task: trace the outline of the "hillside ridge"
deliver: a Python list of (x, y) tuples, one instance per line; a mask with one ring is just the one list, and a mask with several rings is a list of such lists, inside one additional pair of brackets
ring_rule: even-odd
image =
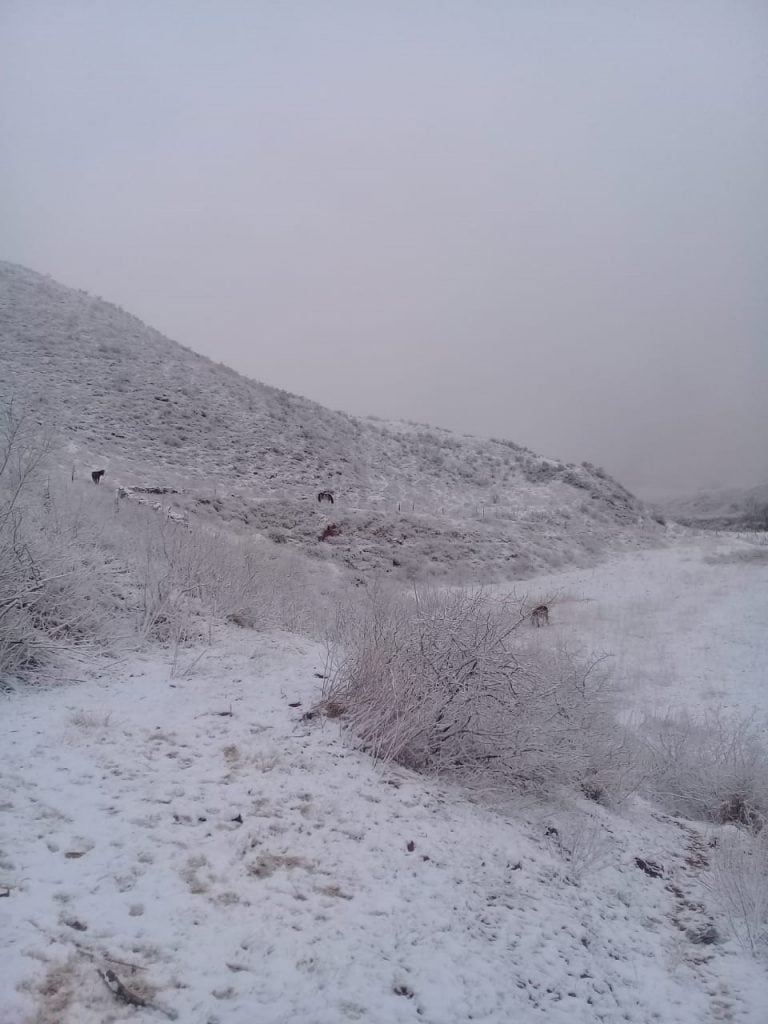
[(676, 521), (684, 525), (704, 529), (743, 531), (768, 531), (768, 482), (750, 488), (732, 488), (709, 491), (701, 491), (693, 495), (678, 497), (659, 504), (663, 511)]
[[(602, 549), (656, 539), (660, 530), (645, 506), (609, 475), (586, 462), (579, 466), (541, 457), (512, 441), (478, 438), (418, 424), (361, 419), (245, 377), (169, 339), (119, 307), (17, 265), (0, 262), (0, 350), (4, 371), (0, 380), (0, 404), (13, 400), (42, 422), (52, 423), (62, 446), (62, 465), (71, 458), (73, 472), (87, 476), (92, 468), (106, 468), (105, 483), (126, 488), (160, 486), (176, 493), (167, 500), (186, 515), (215, 516), (237, 529), (254, 528), (317, 553), (318, 536), (331, 515), (341, 531), (324, 544), (323, 553), (355, 569), (398, 565), (397, 551), (414, 535), (416, 561), (460, 564), (473, 576), (516, 576), (594, 558)], [(335, 506), (317, 507), (317, 492), (328, 489), (334, 494)]]

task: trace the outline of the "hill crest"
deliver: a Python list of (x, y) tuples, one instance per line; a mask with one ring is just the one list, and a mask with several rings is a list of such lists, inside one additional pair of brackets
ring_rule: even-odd
[[(226, 521), (234, 529), (256, 529), (361, 571), (375, 566), (399, 569), (397, 552), (413, 540), (408, 573), (424, 563), (440, 574), (449, 566), (475, 578), (525, 576), (536, 570), (591, 560), (605, 548), (632, 546), (658, 538), (659, 530), (644, 505), (604, 472), (587, 463), (579, 466), (541, 457), (511, 441), (477, 438), (423, 425), (356, 418), (250, 379), (169, 339), (118, 307), (19, 266), (0, 262), (0, 347), (4, 370), (0, 384), (0, 403), (12, 398), (42, 422), (52, 423), (62, 446), (62, 466), (70, 459), (77, 474), (87, 476), (91, 468), (107, 468), (106, 483), (127, 488), (161, 486), (174, 493), (169, 500), (185, 514)], [(331, 513), (340, 533), (318, 549), (318, 538)], [(316, 492), (328, 489), (335, 495), (335, 506), (317, 507)]]

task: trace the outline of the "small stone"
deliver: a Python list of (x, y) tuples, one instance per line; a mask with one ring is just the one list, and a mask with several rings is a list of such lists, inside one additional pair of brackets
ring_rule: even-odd
[(662, 878), (664, 875), (664, 870), (663, 866), (651, 860), (638, 857), (635, 857), (635, 864), (649, 876), (655, 878)]
[(686, 930), (686, 936), (692, 943), (706, 945), (714, 944), (720, 941), (720, 936), (715, 926), (711, 923)]
[(63, 919), (63, 923), (67, 926), (77, 931), (83, 932), (87, 930), (87, 925), (77, 919), (73, 918)]

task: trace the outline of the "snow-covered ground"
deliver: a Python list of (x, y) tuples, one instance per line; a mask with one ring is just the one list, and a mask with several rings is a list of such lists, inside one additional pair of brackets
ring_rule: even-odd
[[(318, 694), (325, 659), (322, 647), (292, 635), (232, 629), (197, 664), (174, 676), (158, 654), (1, 696), (0, 899), (0, 1024), (86, 1024), (173, 1019), (190, 1024), (400, 1022), (616, 1022), (684, 1024), (724, 1021), (763, 1024), (768, 1018), (768, 976), (735, 942), (707, 884), (708, 829), (672, 819), (636, 800), (617, 814), (572, 797), (545, 804), (519, 798), (493, 808), (441, 782), (375, 763), (345, 740), (336, 721), (302, 718)], [(740, 543), (714, 540), (622, 557), (590, 571), (571, 572), (526, 583), (528, 594), (560, 594), (545, 639), (615, 652), (617, 677), (631, 708), (724, 704), (767, 712), (768, 562), (731, 560)], [(145, 1006), (130, 1005), (114, 996), (115, 978)]]
[(609, 653), (612, 677), (623, 692), (625, 706), (630, 713), (720, 707), (768, 720), (768, 544), (726, 535), (706, 535), (684, 539), (674, 547), (616, 556), (596, 567), (543, 576), (501, 590), (551, 601), (550, 621), (559, 639), (571, 648)]

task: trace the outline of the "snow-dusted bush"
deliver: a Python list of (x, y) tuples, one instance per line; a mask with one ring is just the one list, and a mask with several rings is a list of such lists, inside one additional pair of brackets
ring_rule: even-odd
[(609, 833), (599, 818), (592, 814), (579, 813), (572, 816), (571, 820), (557, 829), (551, 828), (547, 830), (546, 836), (550, 849), (564, 860), (567, 866), (567, 876), (572, 882), (579, 883), (590, 874), (601, 869), (611, 859), (612, 845)]
[(189, 525), (160, 504), (115, 495), (114, 490), (59, 473), (43, 438), (10, 409), (0, 423), (0, 674), (17, 673), (49, 664), (57, 654), (97, 645), (104, 649), (129, 648), (146, 640), (166, 642), (176, 653), (190, 640), (213, 639), (215, 624), (227, 621), (254, 628), (278, 627), (321, 637), (341, 586), (338, 575), (283, 546), (279, 548), (261, 536), (240, 536), (199, 523)]
[(525, 609), (476, 589), (415, 589), (408, 596), (380, 589), (371, 592), (341, 647), (330, 658), (330, 678), (323, 698), (344, 709), (349, 725), (373, 754), (430, 773), (454, 773), (487, 786), (544, 786), (557, 783), (580, 786), (594, 798), (610, 800), (626, 792), (633, 771), (630, 748), (614, 716), (613, 701), (603, 664), (571, 657), (566, 651), (547, 646), (525, 625)]
[(641, 731), (645, 744), (647, 763), (647, 784), (650, 795), (673, 813), (693, 818), (718, 822), (734, 822), (758, 828), (768, 815), (768, 750), (759, 728), (752, 721), (735, 719), (723, 713), (712, 712), (698, 719), (684, 713), (649, 719), (644, 723)]
[(106, 578), (89, 559), (89, 550), (77, 542), (77, 528), (62, 522), (56, 500), (56, 493), (45, 470), (50, 443), (26, 418), (15, 411), (12, 403), (0, 414), (0, 674), (18, 673), (50, 663), (58, 653), (105, 639), (106, 616), (98, 596)]
[(12, 406), (4, 412), (0, 426), (0, 673), (22, 668), (34, 659), (38, 639), (31, 606), (43, 585), (44, 575), (29, 549), (24, 524), (25, 499), (46, 453), (46, 445), (31, 435), (22, 418), (15, 415)]
[(729, 827), (721, 832), (712, 854), (710, 883), (713, 894), (719, 902), (738, 941), (754, 955), (768, 953), (768, 830), (764, 829), (756, 835), (743, 829)]
[(335, 598), (332, 579), (297, 552), (278, 547), (261, 537), (247, 538), (198, 524), (190, 526), (144, 507), (139, 513), (129, 503), (121, 503), (119, 517), (132, 540), (131, 572), (136, 596), (134, 600), (138, 635), (177, 646), (195, 638), (212, 640), (215, 623), (229, 621), (248, 628), (282, 628), (318, 636), (324, 628), (326, 615)]

